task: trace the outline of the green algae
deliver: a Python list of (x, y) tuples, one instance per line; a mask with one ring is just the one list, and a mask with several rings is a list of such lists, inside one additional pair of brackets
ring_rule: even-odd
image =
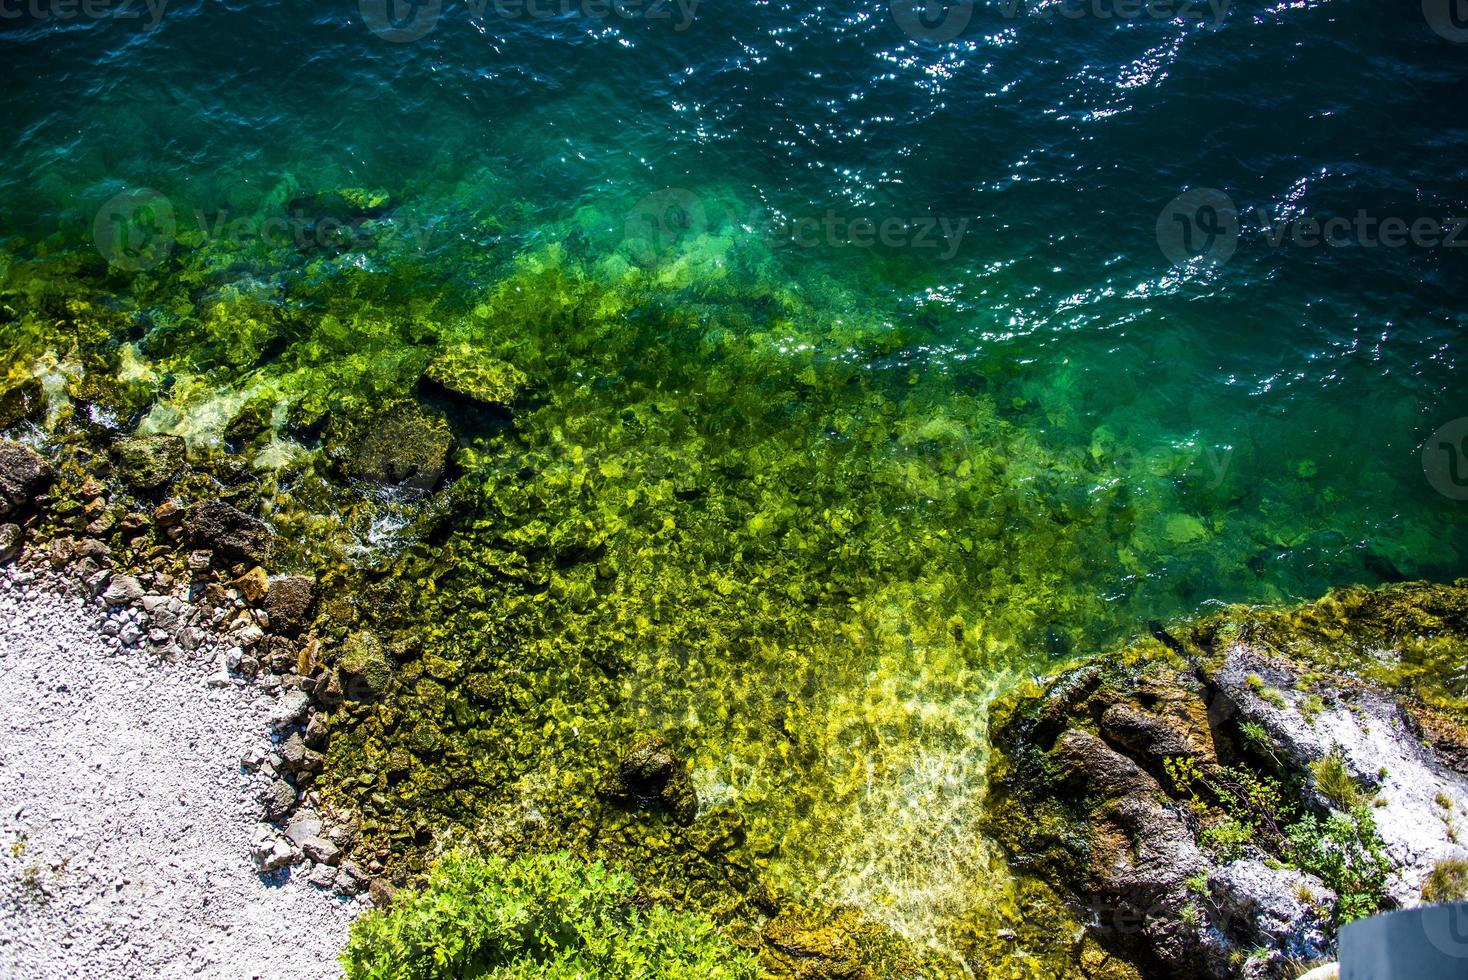
[[(1063, 374), (1042, 386), (1027, 369), (990, 358), (964, 369), (924, 361), (921, 328), (872, 310), (831, 282), (804, 283), (714, 222), (663, 255), (594, 237), (605, 216), (576, 217), (587, 236), (500, 256), (471, 251), (429, 263), (389, 239), (361, 253), (184, 238), (163, 267), (131, 277), (74, 253), (11, 260), (1, 340), (17, 380), (61, 374), (75, 400), (109, 405), (142, 432), (180, 436), (203, 471), (172, 489), (186, 503), (226, 492), (276, 527), (280, 561), (318, 574), (325, 597), (316, 629), (327, 657), (319, 688), (335, 706), (322, 797), (361, 818), (362, 849), (396, 874), (422, 871), (438, 848), (463, 840), (508, 850), (566, 848), (635, 865), (651, 894), (743, 925), (761, 921), (787, 897), (852, 908), (916, 945), (968, 956), (992, 976), (1057, 976), (1069, 958), (1045, 940), (1067, 930), (1037, 885), (1015, 878), (982, 832), (989, 704), (996, 694), (1145, 620), (1145, 583), (1173, 567), (1184, 580), (1237, 584), (1259, 549), (1303, 540), (1340, 501), (1323, 498), (1292, 472), (1278, 512), (1234, 513), (1243, 476), (1200, 466), (1213, 447), (1094, 423)], [(657, 732), (685, 764), (701, 808), (690, 825), (605, 792), (628, 748)], [(313, 194), (313, 209), (376, 222), (393, 221), (391, 195)], [(439, 404), (433, 386), (515, 413), (511, 428), (474, 405)], [(417, 499), (377, 491), (381, 483), (412, 485)]]

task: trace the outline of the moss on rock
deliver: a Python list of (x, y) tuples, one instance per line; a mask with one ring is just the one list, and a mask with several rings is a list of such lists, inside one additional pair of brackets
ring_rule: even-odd
[(514, 366), (498, 359), (471, 345), (464, 344), (452, 347), (442, 352), (429, 363), (424, 375), (424, 380), (450, 393), (480, 404), (508, 409), (514, 404), (527, 382), (525, 374)]
[(185, 465), (186, 449), (183, 438), (176, 435), (159, 434), (135, 436), (119, 440), (114, 449), (121, 478), (130, 488), (147, 493), (164, 488), (178, 476)]
[(351, 422), (334, 423), (328, 437), (331, 451), (345, 477), (382, 485), (404, 485), (420, 490), (431, 490), (441, 479), (452, 442), (452, 434), (445, 420), (428, 412), (412, 401), (400, 401)]

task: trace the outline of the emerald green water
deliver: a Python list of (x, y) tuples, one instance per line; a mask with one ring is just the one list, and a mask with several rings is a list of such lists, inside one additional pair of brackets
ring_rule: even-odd
[[(396, 685), (384, 706), (343, 711), (332, 745), (332, 790), (364, 811), (372, 838), (406, 850), (471, 837), (518, 846), (569, 840), (639, 860), (662, 889), (727, 911), (742, 899), (697, 852), (703, 827), (741, 826), (727, 860), (777, 890), (857, 906), (919, 941), (950, 947), (1022, 918), (1012, 879), (977, 829), (984, 788), (986, 707), (998, 691), (1209, 603), (1305, 599), (1339, 584), (1462, 574), (1466, 511), (1423, 475), (1423, 443), (1463, 412), (1461, 252), (1273, 247), (1250, 233), (1223, 267), (1172, 267), (1155, 239), (1158, 212), (1188, 186), (1226, 186), (1242, 206), (1419, 215), (1452, 208), (1454, 123), (1412, 108), (1452, 92), (1462, 53), (1420, 25), (1361, 4), (1328, 4), (1338, 17), (1275, 11), (1204, 34), (1174, 24), (982, 23), (956, 47), (914, 44), (876, 4), (867, 16), (782, 7), (721, 10), (681, 35), (647, 23), (512, 22), (448, 16), (421, 44), (388, 45), (348, 18), (267, 5), (174, 10), (149, 34), (110, 24), (10, 33), (21, 107), (7, 122), (1, 344), (10, 379), (46, 375), (63, 432), (66, 397), (101, 382), (91, 431), (178, 432), (282, 532), (281, 564), (314, 571), (340, 599), (320, 624), (327, 651), (356, 629), (379, 631), (396, 653)], [(446, 483), (430, 498), (342, 485), (327, 464), (323, 433), (401, 397), (447, 414), (456, 442)], [(704, 813), (691, 831), (619, 812), (596, 794), (619, 749), (641, 731), (662, 731), (691, 762)], [(517, 366), (529, 380), (512, 422), (421, 396), (417, 381), (435, 352), (461, 343)], [(860, 247), (818, 231), (801, 245), (765, 232), (774, 216), (820, 222), (964, 222), (961, 241)], [(308, 197), (346, 187), (361, 225), (348, 247), (291, 223), (320, 216)], [(263, 406), (271, 434), (242, 451), (225, 428), (247, 406)], [(66, 78), (87, 97), (48, 109), (38, 97)], [(1412, 78), (1411, 92), (1382, 88), (1387, 63)], [(1370, 35), (1378, 60), (1342, 56)], [(1309, 151), (1282, 150), (1282, 133), (1308, 136)], [(1401, 184), (1410, 146), (1418, 193)]]

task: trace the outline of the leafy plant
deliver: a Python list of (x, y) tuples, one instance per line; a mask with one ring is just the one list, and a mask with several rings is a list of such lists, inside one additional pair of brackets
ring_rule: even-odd
[(1334, 811), (1322, 824), (1314, 815), (1307, 815), (1291, 827), (1288, 833), (1292, 860), (1298, 868), (1319, 878), (1338, 894), (1337, 923), (1342, 924), (1374, 914), (1381, 909), (1385, 896), (1385, 884), (1390, 865), (1369, 807), (1358, 804), (1348, 812)]
[(1245, 743), (1255, 751), (1273, 760), (1278, 764), (1278, 759), (1275, 754), (1272, 740), (1263, 726), (1256, 722), (1245, 722), (1240, 725), (1240, 733)]
[(707, 918), (658, 906), (644, 913), (634, 905), (635, 883), (625, 873), (559, 853), (515, 858), (451, 855), (440, 862), (421, 889), (397, 896), (391, 907), (366, 913), (355, 922), (343, 959), (347, 980), (508, 980), (512, 978), (669, 978), (673, 980), (753, 980), (757, 972), (753, 959), (723, 938)]
[(1232, 860), (1240, 856), (1244, 846), (1252, 841), (1256, 828), (1248, 824), (1232, 819), (1228, 819), (1205, 828), (1202, 833), (1203, 841), (1215, 850), (1224, 861)]

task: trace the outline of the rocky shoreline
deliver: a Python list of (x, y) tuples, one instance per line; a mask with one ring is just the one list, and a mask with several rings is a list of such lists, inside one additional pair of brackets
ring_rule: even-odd
[[(1458, 877), (1468, 882), (1468, 851), (1457, 838), (1457, 824), (1468, 819), (1468, 738), (1461, 663), (1468, 662), (1467, 580), (1451, 585), (1345, 590), (1296, 611), (1234, 609), (1172, 633), (1154, 623), (1152, 640), (1096, 658), (1048, 683), (1015, 691), (994, 708), (987, 825), (1038, 894), (1061, 896), (1039, 915), (1057, 928), (1003, 930), (978, 942), (1002, 960), (1024, 936), (1063, 946), (1070, 922), (1080, 929), (1067, 958), (1075, 975), (1101, 980), (1147, 977), (1288, 977), (1334, 957), (1337, 927), (1352, 917), (1454, 894)], [(386, 902), (412, 876), (394, 862), (393, 841), (432, 841), (427, 824), (385, 829), (328, 804), (316, 787), (337, 721), (380, 701), (401, 660), (372, 630), (357, 628), (311, 576), (269, 574), (275, 532), (262, 518), (196, 492), (188, 505), (164, 493), (187, 467), (175, 436), (121, 439), (108, 480), (74, 466), (64, 493), (52, 494), (52, 466), (22, 443), (0, 441), (0, 533), (6, 588), (19, 597), (70, 595), (80, 617), (95, 617), (96, 642), (108, 656), (145, 658), (163, 671), (197, 672), (204, 689), (268, 708), (257, 739), (229, 761), (250, 793), (245, 872), (348, 908)], [(881, 952), (892, 936), (852, 941), (857, 925), (785, 911), (765, 924), (758, 942), (782, 976), (867, 976), (867, 948), (904, 963), (907, 951)], [(632, 810), (664, 810), (675, 827), (691, 823), (698, 805), (684, 766), (667, 742), (651, 738), (623, 752), (607, 797)], [(390, 772), (357, 776), (368, 790), (393, 785), (403, 766), (391, 760)], [(337, 946), (317, 938), (314, 955), (322, 961)], [(899, 975), (943, 975), (933, 962)]]
[(1366, 915), (1432, 900), (1461, 899), (1468, 852), (1457, 829), (1468, 816), (1468, 733), (1463, 724), (1461, 667), (1468, 644), (1468, 579), (1451, 586), (1412, 584), (1375, 590), (1344, 589), (1317, 603), (1290, 611), (1239, 609), (1203, 620), (1176, 636), (1154, 623), (1155, 639), (1065, 673), (1042, 689), (1019, 692), (996, 712), (990, 827), (1021, 869), (1063, 890), (1087, 930), (1083, 970), (1088, 977), (1297, 977), (1308, 967), (1334, 960), (1338, 925)]
[[(266, 525), (221, 502), (205, 502), (186, 511), (166, 500), (149, 515), (124, 515), (137, 544), (119, 557), (101, 536), (118, 528), (107, 514), (107, 488), (88, 478), (70, 530), (49, 493), (54, 475), (50, 465), (25, 444), (2, 441), (0, 451), (0, 615), (6, 621), (0, 655), (8, 711), (0, 794), (5, 804), (5, 902), (11, 927), (0, 932), (0, 965), (32, 976), (133, 975), (149, 963), (152, 975), (193, 976), (203, 963), (217, 976), (337, 976), (335, 957), (357, 908), (363, 908), (371, 875), (344, 856), (354, 836), (351, 824), (323, 813), (311, 788), (326, 736), (297, 668), (314, 647), (297, 639), (316, 601), (312, 578), (268, 575), (255, 561), (270, 554)], [(181, 823), (156, 822), (136, 802), (176, 791)], [(140, 743), (120, 761), (107, 747)]]

